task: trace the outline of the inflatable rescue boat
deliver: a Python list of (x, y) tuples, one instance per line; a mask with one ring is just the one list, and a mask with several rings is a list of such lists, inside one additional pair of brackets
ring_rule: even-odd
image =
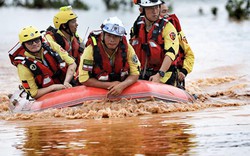
[[(32, 99), (27, 99), (25, 92), (25, 96), (18, 93), (13, 94), (11, 98), (11, 102), (10, 109), (14, 112), (29, 112), (40, 111), (51, 108), (60, 108), (78, 106), (88, 101), (101, 100), (107, 99), (106, 93), (107, 95), (108, 90), (104, 89), (91, 87), (87, 87), (82, 85), (83, 86), (78, 86), (67, 89), (62, 90), (49, 93), (41, 97), (36, 100)], [(194, 98), (184, 90), (169, 85), (157, 83), (141, 80), (139, 80), (134, 84), (124, 90), (122, 94), (118, 96), (109, 96), (108, 99), (111, 100), (118, 100), (123, 98), (130, 99), (139, 99), (154, 98), (157, 100), (162, 100), (168, 102), (178, 102), (189, 103), (194, 101)]]

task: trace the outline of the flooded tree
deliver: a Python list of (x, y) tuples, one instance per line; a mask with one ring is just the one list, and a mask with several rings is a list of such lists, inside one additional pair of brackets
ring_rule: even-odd
[(226, 9), (228, 12), (229, 17), (235, 19), (240, 20), (245, 19), (249, 19), (250, 13), (250, 0), (228, 0), (227, 4), (226, 5)]
[(212, 7), (211, 10), (212, 14), (215, 16), (217, 16), (218, 8), (216, 7)]
[[(9, 5), (14, 6), (20, 6), (30, 8), (37, 8), (41, 9), (46, 8), (60, 8), (61, 6), (65, 6), (70, 5), (74, 8), (86, 10), (90, 9), (89, 8), (89, 6), (85, 3), (81, 1), (83, 0), (75, 0), (71, 1), (67, 0), (12, 0), (9, 4)], [(4, 5), (4, 0), (0, 0), (0, 6), (6, 5), (5, 3)]]
[(3, 6), (5, 1), (4, 0), (0, 0), (0, 7)]
[(108, 11), (109, 10), (116, 10), (120, 9), (120, 7), (126, 8), (124, 7), (128, 6), (131, 8), (132, 8), (134, 4), (133, 5), (133, 0), (103, 0), (104, 3)]

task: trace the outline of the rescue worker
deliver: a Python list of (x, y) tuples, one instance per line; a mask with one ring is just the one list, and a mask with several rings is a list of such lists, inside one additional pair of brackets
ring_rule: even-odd
[(169, 8), (165, 2), (164, 1), (160, 1), (162, 2), (161, 7), (161, 9), (160, 16), (163, 17), (169, 14)]
[(54, 91), (72, 87), (70, 82), (76, 69), (76, 65), (73, 58), (69, 57), (67, 52), (56, 43), (52, 41), (49, 43), (45, 42), (41, 34), (37, 28), (32, 26), (22, 28), (19, 34), (19, 42), (23, 45), (24, 50), (18, 53), (14, 60), (17, 66), (18, 72), (19, 77), (22, 83), (22, 85), (26, 92), (32, 97), (36, 99), (42, 96), (47, 93)]
[(69, 53), (69, 55), (75, 58), (75, 61), (78, 67), (80, 61), (80, 57), (84, 49), (84, 47), (83, 40), (78, 36), (77, 31), (78, 24), (77, 21), (77, 15), (72, 11), (72, 7), (70, 6), (63, 6), (65, 7), (61, 7), (58, 13), (57, 12), (53, 19), (54, 27), (50, 26), (47, 30), (47, 32), (46, 39), (55, 41), (56, 42)]
[(168, 20), (164, 18), (160, 18), (160, 7), (162, 2), (159, 0), (141, 0), (134, 3), (139, 4), (142, 11), (134, 24), (133, 29), (132, 27), (130, 37), (131, 35), (130, 41), (141, 63), (141, 67), (140, 79), (142, 79), (160, 83), (164, 83), (174, 85), (172, 81), (173, 77), (173, 70), (171, 66), (172, 63), (175, 59), (178, 52), (179, 46), (179, 42), (177, 36), (177, 32), (174, 26)]
[(175, 60), (171, 65), (176, 67), (177, 81), (176, 85), (180, 88), (185, 89), (185, 77), (192, 71), (194, 64), (194, 54), (190, 46), (187, 41), (186, 37), (181, 27), (178, 17), (174, 14), (169, 14), (169, 10), (167, 4), (163, 1), (162, 0), (161, 9), (161, 15), (162, 19), (164, 17), (168, 19), (175, 27), (177, 31), (178, 34), (177, 34), (179, 41), (179, 51)]
[(125, 35), (126, 33), (125, 28), (121, 20), (116, 17), (111, 17), (106, 19), (101, 26), (102, 30), (91, 33), (87, 42), (86, 47), (80, 61), (79, 69), (79, 82), (84, 85), (94, 87), (103, 88), (109, 90), (107, 96), (111, 95), (116, 96), (121, 94), (124, 89), (133, 84), (138, 80), (139, 76), (140, 63), (131, 45), (127, 41)]

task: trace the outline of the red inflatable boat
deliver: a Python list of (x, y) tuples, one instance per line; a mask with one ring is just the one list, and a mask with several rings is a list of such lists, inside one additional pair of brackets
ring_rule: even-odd
[[(70, 107), (80, 105), (84, 102), (89, 101), (97, 100), (101, 100), (106, 98), (107, 90), (99, 88), (81, 86), (71, 88), (67, 89), (49, 93), (43, 96), (36, 100), (27, 100), (26, 97), (18, 96), (14, 94), (11, 98), (12, 103), (10, 109), (14, 112), (27, 112), (40, 111), (51, 108), (59, 108)], [(169, 102), (182, 102), (186, 103), (194, 101), (194, 98), (184, 90), (168, 85), (150, 82), (148, 81), (140, 80), (124, 90), (120, 96), (116, 96), (108, 97), (109, 99), (114, 100), (123, 98), (132, 99), (143, 99), (153, 97), (158, 100), (161, 100)]]

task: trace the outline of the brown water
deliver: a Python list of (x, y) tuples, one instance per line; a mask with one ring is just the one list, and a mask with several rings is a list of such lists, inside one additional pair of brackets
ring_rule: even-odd
[(182, 112), (148, 115), (133, 117), (101, 119), (83, 119), (73, 120), (58, 118), (50, 118), (46, 117), (30, 120), (18, 120), (1, 122), (1, 142), (5, 143), (0, 145), (4, 153), (15, 155), (78, 155), (82, 154), (87, 155), (163, 155), (171, 154), (182, 155), (234, 155), (241, 152), (244, 155), (249, 152), (250, 132), (249, 133), (250, 124), (248, 119), (250, 115), (250, 106), (245, 106), (214, 108), (210, 108), (203, 110), (188, 112)]
[[(187, 91), (199, 97), (194, 104), (174, 104), (151, 100), (123, 100), (115, 102), (94, 102), (84, 103), (80, 108), (70, 108), (26, 114), (11, 114), (8, 108), (9, 100), (7, 95), (14, 92), (19, 84), (15, 67), (11, 65), (8, 59), (7, 51), (17, 42), (17, 35), (20, 28), (29, 24), (34, 24), (43, 29), (47, 27), (56, 10), (30, 10), (19, 8), (0, 8), (1, 20), (7, 25), (5, 29), (0, 29), (1, 35), (6, 38), (0, 42), (0, 147), (2, 155), (132, 155), (237, 155), (248, 155), (250, 151), (250, 87), (249, 67), (250, 31), (249, 27), (250, 21), (239, 22), (229, 21), (223, 8), (226, 1), (206, 0), (201, 1), (195, 0), (189, 3), (183, 0), (179, 0), (174, 6), (193, 50), (196, 58), (194, 70), (187, 78)], [(100, 5), (98, 9), (87, 12), (77, 11), (79, 24), (79, 34), (84, 34), (88, 27), (97, 29), (102, 20), (109, 16), (116, 15), (122, 19), (127, 27), (131, 26), (138, 13), (136, 8), (130, 13), (122, 11), (116, 12), (105, 12)], [(212, 6), (217, 6), (219, 10), (219, 17), (213, 17), (209, 11)], [(201, 6), (204, 10), (204, 15), (198, 15), (198, 10)], [(16, 20), (8, 20), (8, 18)], [(100, 19), (92, 18), (99, 17)]]

